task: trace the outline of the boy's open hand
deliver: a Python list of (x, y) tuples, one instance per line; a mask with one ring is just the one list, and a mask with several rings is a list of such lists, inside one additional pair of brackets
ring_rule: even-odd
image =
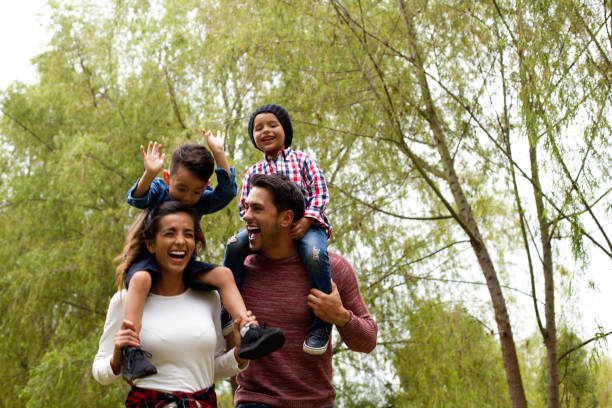
[(161, 152), (162, 145), (156, 142), (151, 142), (150, 140), (146, 152), (142, 145), (140, 146), (140, 150), (143, 158), (143, 162), (146, 172), (154, 176), (158, 174), (162, 169), (165, 158), (165, 154), (160, 154)]
[(202, 129), (203, 134), (209, 147), (213, 153), (218, 152), (224, 152), (224, 147), (225, 133), (218, 131), (215, 137), (210, 130)]

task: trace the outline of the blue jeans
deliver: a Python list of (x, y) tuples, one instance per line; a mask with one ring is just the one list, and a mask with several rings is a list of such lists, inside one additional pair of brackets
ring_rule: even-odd
[[(329, 261), (327, 250), (327, 237), (325, 229), (321, 227), (316, 226), (310, 228), (301, 239), (295, 241), (299, 255), (307, 270), (313, 287), (327, 294), (331, 293), (331, 277)], [(254, 252), (249, 249), (248, 234), (245, 228), (230, 240), (226, 247), (223, 263), (223, 265), (231, 269), (233, 273), (237, 287), (241, 289), (244, 273), (243, 263), (247, 256)]]

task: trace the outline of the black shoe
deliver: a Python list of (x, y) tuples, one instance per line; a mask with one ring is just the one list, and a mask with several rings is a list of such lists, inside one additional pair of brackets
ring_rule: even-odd
[(151, 357), (151, 354), (144, 350), (139, 347), (132, 346), (128, 346), (123, 349), (123, 364), (122, 377), (126, 380), (130, 381), (157, 373), (155, 366), (147, 359)]
[(307, 353), (313, 355), (320, 355), (324, 353), (327, 349), (329, 341), (331, 329), (331, 324), (319, 320), (313, 324), (306, 339), (303, 344), (303, 350)]
[(285, 336), (283, 332), (280, 328), (263, 328), (251, 324), (241, 340), (241, 347), (238, 355), (241, 358), (251, 360), (263, 357), (281, 348), (284, 344), (285, 340)]
[(223, 336), (227, 336), (232, 333), (234, 321), (228, 311), (223, 307), (221, 311), (221, 323)]

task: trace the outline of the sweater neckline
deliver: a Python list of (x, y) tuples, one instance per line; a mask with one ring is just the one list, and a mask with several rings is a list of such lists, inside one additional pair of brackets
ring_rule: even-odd
[(259, 254), (254, 254), (255, 261), (258, 263), (270, 265), (275, 264), (277, 265), (282, 264), (293, 263), (297, 259), (299, 259), (299, 255), (297, 253), (281, 258), (268, 258), (263, 255)]

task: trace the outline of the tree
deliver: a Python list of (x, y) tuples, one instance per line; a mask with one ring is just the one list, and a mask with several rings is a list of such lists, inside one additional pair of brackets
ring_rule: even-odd
[(605, 357), (601, 362), (600, 368), (598, 374), (597, 383), (597, 400), (601, 408), (608, 408), (612, 406), (612, 365), (609, 357)]
[[(600, 165), (609, 160), (609, 54), (603, 44), (611, 38), (605, 29), (610, 12), (597, 13), (594, 5), (560, 1), (543, 6), (539, 3), (491, 2), (463, 3), (404, 1), (386, 3), (333, 1), (299, 9), (295, 14), (311, 16), (307, 39), (321, 47), (306, 51), (306, 61), (316, 61), (318, 65), (302, 67), (301, 88), (317, 90), (319, 101), (334, 100), (318, 109), (316, 128), (363, 138), (385, 157), (410, 168), (381, 164), (381, 156), (359, 158), (360, 169), (375, 181), (384, 171), (404, 176), (403, 180), (422, 195), (426, 208), (440, 208), (441, 214), (453, 220), (470, 243), (488, 286), (500, 339), (510, 394), (514, 407), (526, 404), (507, 307), (498, 275), (505, 266), (499, 245), (504, 241), (509, 251), (516, 251), (522, 240), (538, 323), (548, 351), (549, 407), (559, 406), (553, 239), (559, 239), (559, 246), (572, 247), (576, 258), (584, 259), (584, 240), (610, 257), (612, 246), (602, 224), (609, 199), (609, 172)], [(389, 193), (390, 188), (373, 183), (365, 188), (342, 186), (359, 205), (404, 219), (398, 212), (390, 210), (392, 199), (373, 203), (359, 197), (359, 191), (376, 191), (378, 196), (405, 197), (409, 187)], [(539, 318), (534, 261), (530, 254), (538, 250), (544, 283), (545, 323)], [(493, 219), (498, 213), (515, 214), (519, 225), (508, 225), (508, 219)], [(586, 230), (582, 223), (589, 221), (596, 226), (598, 237)], [(322, 85), (333, 81), (347, 93), (342, 93)], [(584, 144), (575, 144), (575, 129), (582, 133)], [(532, 200), (526, 201), (524, 186), (531, 188)], [(355, 151), (373, 151), (364, 144)], [(514, 199), (515, 209), (503, 206)], [(287, 81), (286, 93), (291, 93), (291, 81)], [(522, 157), (517, 159), (517, 151), (529, 153)], [(490, 227), (504, 225), (503, 232)], [(560, 50), (547, 54), (543, 49)], [(332, 72), (328, 67), (344, 67)]]
[[(434, 292), (448, 287), (425, 282), (474, 281), (473, 270), (479, 270), (489, 291), (492, 313), (481, 320), (495, 319), (510, 396), (515, 407), (526, 404), (511, 324), (512, 312), (503, 289), (518, 276), (531, 283), (534, 303), (542, 296), (538, 286), (544, 282), (545, 319), (538, 324), (549, 350), (549, 406), (559, 403), (555, 367), (555, 296), (564, 249), (572, 247), (578, 261), (588, 262), (589, 245), (610, 256), (610, 243), (603, 227), (610, 208), (609, 88), (609, 7), (601, 14), (596, 4), (559, 1), (544, 3), (433, 1), (294, 2), (273, 0), (213, 2), (127, 0), (97, 6), (90, 2), (56, 5), (53, 19), (54, 37), (48, 51), (36, 59), (41, 81), (31, 86), (15, 85), (2, 94), (2, 161), (0, 235), (3, 241), (0, 287), (3, 338), (0, 345), (0, 378), (7, 392), (0, 399), (2, 406), (20, 399), (21, 405), (82, 405), (81, 396), (105, 395), (100, 407), (121, 401), (125, 386), (103, 389), (89, 379), (88, 369), (113, 287), (111, 258), (121, 249), (121, 237), (136, 213), (126, 208), (122, 196), (142, 170), (136, 147), (154, 138), (168, 151), (179, 142), (198, 138), (201, 126), (228, 131), (227, 150), (240, 178), (246, 167), (260, 157), (245, 133), (250, 110), (263, 103), (276, 102), (288, 108), (295, 127), (294, 147), (314, 154), (325, 173), (333, 194), (329, 212), (334, 228), (330, 248), (345, 254), (356, 268), (365, 300), (379, 323), (381, 343), (375, 354), (363, 360), (337, 346), (335, 360), (340, 402), (367, 401), (357, 372), (376, 379), (375, 389), (391, 402), (397, 392), (389, 379), (402, 369), (399, 365), (381, 377), (379, 367), (391, 367), (397, 343), (406, 341), (414, 291)], [(209, 261), (220, 262), (225, 240), (240, 227), (235, 204), (205, 219)], [(470, 293), (453, 287), (448, 296), (469, 299)]]
[[(167, 152), (180, 142), (199, 137), (202, 124), (217, 118), (218, 111), (233, 112), (215, 101), (219, 87), (229, 86), (232, 80), (240, 80), (240, 67), (221, 59), (227, 66), (188, 64), (181, 58), (182, 52), (202, 62), (202, 54), (218, 55), (219, 42), (201, 48), (204, 41), (202, 31), (192, 31), (188, 50), (184, 49), (187, 13), (198, 9), (183, 2), (170, 3), (161, 15), (145, 2), (115, 2), (102, 8), (92, 3), (56, 5), (53, 16), (54, 34), (49, 50), (35, 59), (41, 80), (32, 86), (16, 84), (2, 94), (2, 168), (0, 233), (5, 244), (1, 249), (2, 269), (0, 310), (3, 314), (0, 366), (0, 381), (4, 387), (0, 405), (41, 406), (115, 405), (124, 400), (128, 387), (119, 382), (113, 387), (103, 388), (92, 380), (89, 368), (93, 359), (109, 299), (114, 290), (112, 258), (119, 253), (127, 227), (138, 213), (124, 204), (125, 193), (142, 170), (137, 146), (153, 139), (160, 141)], [(228, 222), (232, 217), (216, 214), (206, 219), (210, 259), (219, 259), (229, 230), (237, 230), (237, 221)], [(188, 103), (188, 87), (195, 78), (202, 85), (197, 89), (205, 96)], [(240, 95), (230, 95), (223, 100), (239, 110)], [(209, 24), (202, 10), (199, 22)], [(235, 209), (228, 207), (225, 214), (235, 213)], [(220, 79), (217, 70), (225, 73)]]
[(435, 299), (429, 299), (419, 302), (419, 307), (409, 312), (408, 325), (410, 337), (403, 345), (397, 344), (393, 362), (397, 370), (401, 388), (391, 406), (429, 407), (434, 406), (459, 407), (470, 406), (503, 407), (507, 405), (508, 391), (505, 384), (503, 364), (497, 350), (495, 338), (480, 322), (472, 316), (460, 305), (447, 305)]
[[(597, 395), (598, 375), (597, 361), (586, 348), (578, 348), (559, 361), (559, 394), (560, 405), (567, 408), (578, 407), (595, 407), (599, 406)], [(544, 407), (548, 398), (548, 360), (545, 346), (539, 361), (538, 376), (538, 389), (539, 397)], [(566, 327), (562, 326), (559, 331), (558, 341), (560, 356), (578, 344), (580, 339), (574, 332)]]

